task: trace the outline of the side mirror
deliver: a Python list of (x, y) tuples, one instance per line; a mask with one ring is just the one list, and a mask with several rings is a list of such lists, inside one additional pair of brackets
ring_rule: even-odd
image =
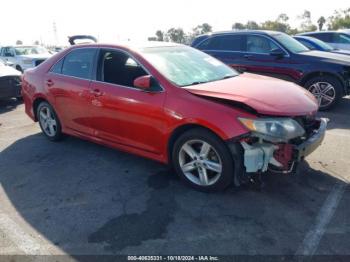
[(270, 54), (270, 55), (275, 57), (277, 58), (281, 58), (286, 54), (280, 49), (275, 49), (271, 51)]
[(135, 87), (146, 90), (151, 88), (151, 84), (152, 76), (150, 75), (143, 75), (145, 76), (141, 76), (135, 79), (133, 83), (134, 87)]

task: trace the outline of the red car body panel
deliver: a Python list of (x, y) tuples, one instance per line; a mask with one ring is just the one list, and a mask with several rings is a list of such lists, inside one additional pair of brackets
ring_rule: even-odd
[[(85, 47), (85, 45), (75, 46), (55, 55), (38, 66), (25, 72), (22, 83), (22, 91), (24, 99), (26, 113), (35, 121), (34, 109), (37, 99), (43, 99), (47, 101), (54, 107), (62, 125), (62, 132), (162, 162), (167, 163), (169, 156), (169, 141), (171, 137), (178, 129), (187, 125), (197, 125), (209, 129), (225, 141), (245, 134), (249, 131), (236, 119), (240, 117), (254, 118), (259, 117), (242, 109), (213, 101), (202, 96), (210, 96), (234, 100), (245, 103), (260, 112), (273, 115), (296, 115), (313, 112), (317, 109), (317, 105), (309, 95), (302, 90), (289, 83), (268, 78), (257, 78), (251, 75), (244, 74), (230, 79), (184, 88), (180, 88), (171, 83), (162, 75), (136, 51), (123, 46), (94, 44), (87, 47), (102, 48), (115, 48), (128, 52), (138, 60), (158, 81), (163, 88), (162, 92), (152, 92), (91, 80), (85, 80), (49, 72), (50, 68), (60, 59), (73, 49)], [(285, 105), (281, 98), (289, 97), (290, 103)], [(277, 87), (286, 86), (285, 92), (277, 90)], [(294, 95), (292, 89), (298, 93)]]

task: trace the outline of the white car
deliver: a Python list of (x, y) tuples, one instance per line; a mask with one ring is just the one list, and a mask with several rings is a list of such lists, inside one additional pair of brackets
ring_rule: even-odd
[(350, 34), (348, 30), (342, 30), (338, 31), (327, 31), (309, 32), (300, 34), (300, 35), (313, 37), (323, 41), (335, 48), (338, 49), (350, 50)]
[(37, 66), (51, 56), (51, 55), (47, 49), (41, 46), (24, 46), (5, 46), (1, 48), (0, 55), (0, 59), (12, 65), (13, 67), (22, 72), (27, 69)]
[(13, 68), (7, 65), (0, 59), (0, 99), (5, 99), (14, 97), (16, 98), (20, 98), (21, 96), (21, 73)]

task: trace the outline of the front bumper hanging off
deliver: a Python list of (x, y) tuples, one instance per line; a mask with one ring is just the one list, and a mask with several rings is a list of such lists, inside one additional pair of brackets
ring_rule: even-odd
[(328, 120), (322, 117), (319, 121), (319, 125), (318, 129), (314, 130), (312, 134), (302, 143), (297, 145), (291, 144), (291, 150), (290, 159), (288, 159), (290, 163), (290, 168), (286, 169), (283, 164), (276, 160), (274, 152), (279, 149), (279, 146), (275, 144), (266, 141), (262, 142), (260, 141), (251, 145), (242, 140), (241, 144), (244, 150), (244, 165), (247, 173), (257, 173), (266, 172), (271, 166), (275, 167), (273, 170), (277, 169), (284, 173), (292, 172), (294, 163), (299, 162), (305, 157), (312, 153), (322, 142), (325, 136), (327, 125)]
[(326, 131), (328, 119), (322, 118), (320, 120), (320, 126), (318, 130), (315, 130), (313, 135), (307, 140), (301, 144), (295, 147), (295, 150), (298, 152), (297, 157), (297, 161), (299, 161), (310, 154), (321, 144), (324, 139)]

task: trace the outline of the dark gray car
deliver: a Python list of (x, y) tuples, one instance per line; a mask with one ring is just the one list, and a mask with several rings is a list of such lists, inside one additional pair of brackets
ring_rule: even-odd
[(1, 59), (0, 61), (0, 99), (13, 98), (11, 97), (20, 98), (21, 96), (21, 72), (8, 65), (6, 65)]

